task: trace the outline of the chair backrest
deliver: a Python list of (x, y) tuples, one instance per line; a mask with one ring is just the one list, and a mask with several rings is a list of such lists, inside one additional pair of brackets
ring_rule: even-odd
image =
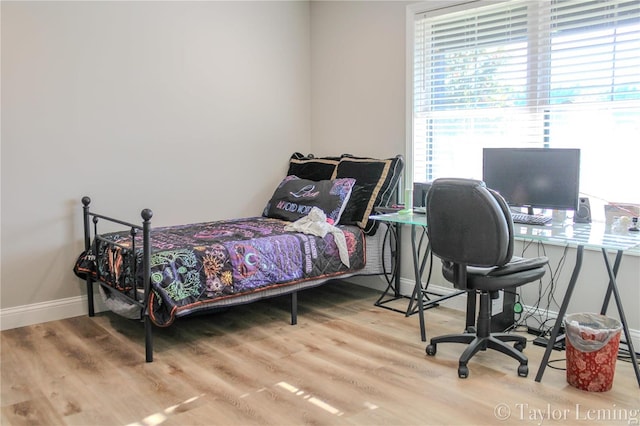
[(498, 193), (486, 187), (482, 181), (468, 179), (442, 178), (434, 181), (427, 195), (427, 231), (433, 254), (446, 261), (469, 266), (488, 267), (501, 266), (509, 262), (513, 255), (513, 224), (507, 203)]

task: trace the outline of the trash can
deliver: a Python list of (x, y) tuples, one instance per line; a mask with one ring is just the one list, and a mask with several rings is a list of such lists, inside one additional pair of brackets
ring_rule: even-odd
[(608, 391), (612, 387), (622, 326), (618, 320), (597, 314), (587, 313), (577, 313), (565, 316), (566, 350), (566, 377), (569, 384), (577, 388), (587, 391), (599, 392)]

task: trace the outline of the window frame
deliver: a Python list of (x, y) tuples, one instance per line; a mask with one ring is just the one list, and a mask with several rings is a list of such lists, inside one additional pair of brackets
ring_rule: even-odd
[[(497, 1), (483, 0), (468, 1), (456, 0), (431, 1), (419, 3), (407, 6), (406, 11), (406, 97), (406, 136), (405, 156), (406, 160), (405, 169), (405, 185), (408, 189), (413, 185), (414, 179), (414, 164), (415, 160), (414, 137), (415, 124), (414, 121), (415, 112), (414, 97), (414, 56), (415, 42), (414, 40), (417, 20), (416, 15), (424, 14), (431, 17), (458, 12), (466, 10), (475, 9), (480, 7), (508, 2), (510, 0), (501, 0)], [(626, 200), (606, 200), (610, 202), (618, 202)], [(600, 198), (599, 202), (606, 201)], [(632, 198), (634, 194), (629, 194)], [(630, 200), (637, 202), (637, 200)]]

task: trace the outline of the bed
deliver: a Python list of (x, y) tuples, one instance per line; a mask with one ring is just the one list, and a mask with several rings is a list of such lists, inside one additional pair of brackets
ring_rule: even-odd
[(85, 248), (74, 266), (74, 273), (86, 281), (89, 317), (95, 315), (93, 284), (97, 283), (105, 305), (118, 314), (144, 322), (146, 362), (153, 362), (153, 326), (168, 327), (181, 317), (249, 303), (271, 297), (289, 295), (291, 303), (291, 324), (297, 323), (297, 292), (320, 285), (332, 279), (384, 273), (390, 260), (383, 259), (384, 230), (379, 230), (380, 223), (368, 219), (376, 207), (388, 205), (393, 199), (403, 166), (402, 156), (380, 159), (343, 155), (335, 157), (317, 157), (295, 153), (290, 158), (287, 174), (272, 194), (261, 216), (152, 228), (153, 212), (147, 208), (141, 212), (142, 223), (133, 223), (92, 211), (90, 197), (82, 197)]

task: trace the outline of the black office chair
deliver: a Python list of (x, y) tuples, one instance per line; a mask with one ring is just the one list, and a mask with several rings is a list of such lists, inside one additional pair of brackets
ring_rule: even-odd
[[(426, 349), (426, 354), (433, 356), (439, 343), (455, 342), (469, 345), (459, 359), (458, 374), (460, 378), (467, 378), (469, 373), (467, 363), (479, 351), (491, 348), (519, 360), (518, 375), (525, 378), (528, 374), (528, 360), (522, 352), (526, 344), (526, 338), (515, 334), (503, 333), (491, 333), (491, 298), (497, 298), (500, 290), (513, 289), (524, 284), (540, 279), (544, 274), (548, 259), (544, 257), (526, 259), (513, 256), (513, 224), (507, 204), (498, 193), (486, 187), (482, 181), (466, 179), (446, 178), (434, 181), (427, 195), (427, 231), (433, 254), (441, 259), (443, 276), (458, 289), (466, 290), (469, 302), (467, 316), (474, 316), (476, 294), (480, 292), (480, 307), (475, 330), (468, 326), (465, 333), (433, 337)], [(515, 342), (511, 347), (508, 342)]]

